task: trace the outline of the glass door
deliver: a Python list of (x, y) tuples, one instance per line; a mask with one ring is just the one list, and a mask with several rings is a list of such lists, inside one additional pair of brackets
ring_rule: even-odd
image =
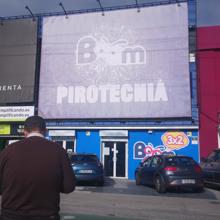
[(123, 141), (109, 141), (107, 140), (102, 142), (102, 159), (104, 166), (105, 171), (105, 175), (111, 177), (116, 177), (127, 178), (127, 158), (128, 153), (127, 152), (127, 142)]

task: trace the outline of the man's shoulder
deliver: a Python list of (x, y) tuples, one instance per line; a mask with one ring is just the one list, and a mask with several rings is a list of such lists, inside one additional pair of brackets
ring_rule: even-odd
[(23, 144), (24, 140), (25, 142), (25, 139), (21, 139), (21, 140), (16, 141), (8, 145), (7, 146), (5, 150), (9, 149), (9, 150), (14, 148), (15, 147), (20, 145)]
[(7, 146), (9, 147), (6, 148), (11, 149), (16, 148), (20, 146), (20, 147), (24, 146), (28, 146), (33, 145), (33, 146), (37, 144), (41, 145), (45, 145), (57, 148), (58, 148), (62, 147), (57, 143), (42, 137), (34, 136), (26, 138), (25, 138), (16, 142), (13, 143)]
[(33, 137), (26, 138), (23, 143), (34, 142), (38, 142), (43, 144), (52, 146), (60, 148), (61, 146), (57, 143), (53, 141), (46, 138), (35, 136), (31, 136)]

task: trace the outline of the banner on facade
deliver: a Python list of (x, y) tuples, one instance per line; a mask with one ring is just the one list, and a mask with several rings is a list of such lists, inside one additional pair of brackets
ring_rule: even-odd
[(142, 8), (139, 14), (136, 9), (130, 9), (105, 12), (105, 17), (98, 13), (70, 15), (67, 20), (64, 16), (50, 17), (44, 18), (43, 23), (42, 53), (39, 101), (39, 114), (46, 118), (152, 118), (175, 117), (191, 117), (190, 85), (188, 51), (188, 25), (187, 4), (182, 2), (179, 8), (177, 4), (173, 4)]
[(6, 107), (0, 107), (0, 122), (7, 121), (25, 121), (25, 119), (29, 117), (34, 115), (34, 106), (8, 106)]
[(12, 20), (4, 21), (4, 24), (0, 26), (0, 91), (0, 103), (12, 103), (33, 102), (34, 98), (35, 67), (36, 59), (37, 32), (37, 22), (30, 19), (19, 19), (17, 20)]

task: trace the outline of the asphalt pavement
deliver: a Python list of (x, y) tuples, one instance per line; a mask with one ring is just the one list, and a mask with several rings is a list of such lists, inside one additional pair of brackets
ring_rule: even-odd
[(162, 194), (157, 193), (154, 188), (145, 186), (136, 186), (134, 181), (119, 179), (107, 179), (105, 184), (103, 187), (83, 184), (77, 186), (75, 191), (69, 195), (61, 194), (61, 208), (60, 212), (61, 216), (61, 220), (142, 220), (215, 220), (220, 219), (220, 189), (209, 188), (205, 188), (204, 192), (199, 193), (195, 193), (190, 190), (185, 189), (181, 190), (171, 190), (166, 193)]
[(195, 193), (190, 190), (185, 189), (181, 190), (171, 190), (166, 193), (162, 194), (157, 193), (154, 188), (143, 186), (136, 186), (134, 181), (115, 179), (107, 179), (106, 183), (104, 187), (99, 187), (91, 185), (81, 185), (77, 186), (75, 192), (68, 195), (61, 195), (61, 208), (62, 220), (67, 219), (76, 219), (81, 220), (85, 219), (124, 220), (129, 219), (136, 220), (140, 219), (147, 220), (207, 220), (215, 220), (220, 219), (220, 190), (217, 190), (209, 188), (205, 188), (204, 192), (200, 193)]

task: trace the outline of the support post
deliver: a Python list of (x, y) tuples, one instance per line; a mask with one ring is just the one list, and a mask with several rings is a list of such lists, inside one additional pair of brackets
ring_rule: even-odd
[(68, 16), (67, 12), (64, 7), (61, 1), (59, 4), (59, 5), (63, 10), (63, 11), (65, 14), (66, 18), (68, 18)]
[(102, 5), (100, 0), (97, 0), (97, 1), (99, 4), (100, 8), (102, 12), (102, 16), (105, 16), (104, 9)]

